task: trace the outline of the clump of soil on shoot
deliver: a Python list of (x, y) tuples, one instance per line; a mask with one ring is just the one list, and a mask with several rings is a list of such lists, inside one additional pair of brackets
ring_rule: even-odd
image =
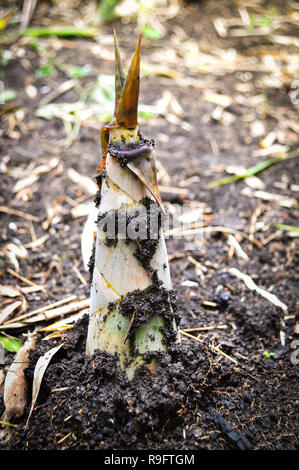
[[(142, 266), (147, 270), (152, 272), (150, 262), (156, 251), (160, 238), (160, 231), (163, 221), (163, 217), (159, 205), (148, 197), (146, 197), (140, 201), (139, 207), (128, 210), (123, 206), (117, 210), (111, 210), (98, 216), (97, 223), (106, 235), (105, 242), (107, 246), (116, 246), (120, 236), (128, 243), (136, 243), (136, 249), (134, 254)], [(93, 271), (94, 260), (90, 260), (90, 273)]]
[(92, 251), (88, 264), (89, 277), (89, 281), (90, 283), (92, 282), (92, 278), (94, 269), (95, 261), (95, 244), (92, 249)]
[(138, 133), (140, 140), (138, 143), (128, 144), (124, 141), (123, 143), (118, 144), (114, 142), (110, 142), (108, 147), (108, 151), (110, 155), (118, 159), (121, 167), (125, 167), (127, 165), (128, 161), (133, 160), (139, 158), (146, 158), (150, 154), (151, 150), (155, 147), (155, 143), (153, 139), (149, 140), (143, 138), (139, 131)]
[(135, 332), (139, 326), (148, 322), (152, 317), (156, 315), (163, 318), (165, 326), (161, 329), (164, 337), (162, 342), (169, 347), (172, 345), (176, 338), (176, 332), (173, 327), (173, 320), (178, 326), (179, 320), (175, 296), (174, 292), (170, 292), (158, 284), (153, 284), (143, 291), (135, 291), (127, 294), (121, 301), (119, 305), (122, 314), (131, 318), (134, 314), (134, 320), (129, 332), (128, 338), (134, 339)]

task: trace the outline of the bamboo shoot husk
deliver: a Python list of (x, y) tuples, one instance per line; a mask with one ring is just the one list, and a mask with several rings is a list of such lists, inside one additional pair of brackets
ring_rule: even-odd
[[(172, 287), (165, 241), (162, 226), (158, 228), (158, 237), (154, 252), (148, 263), (144, 264), (136, 255), (139, 244), (118, 233), (116, 243), (107, 244), (107, 234), (98, 223), (96, 233), (94, 263), (91, 286), (90, 313), (86, 352), (90, 356), (97, 350), (106, 351), (112, 354), (117, 353), (120, 367), (125, 370), (129, 378), (133, 378), (137, 366), (145, 362), (155, 370), (158, 364), (158, 353), (167, 349), (164, 329), (171, 328), (173, 337), (178, 338), (178, 331), (170, 299), (168, 308), (169, 317), (167, 318), (159, 311), (160, 305), (154, 305), (144, 323), (134, 319), (135, 310), (131, 317), (123, 312), (123, 302), (135, 293), (146, 302), (146, 297), (152, 286), (170, 294)], [(106, 171), (102, 177), (101, 196), (99, 207), (99, 219), (109, 214), (113, 214), (121, 208), (125, 208), (127, 214), (139, 210), (145, 212), (144, 199), (146, 198), (158, 207), (160, 201), (156, 182), (154, 149), (150, 147), (146, 157), (140, 156), (137, 172), (137, 162), (121, 166), (120, 159), (111, 154), (111, 149), (107, 152)], [(140, 137), (137, 126), (133, 131), (122, 127), (110, 131), (110, 143), (120, 146), (124, 144), (129, 148), (139, 145)], [(152, 356), (150, 361), (144, 360), (144, 353), (157, 353), (157, 357)], [(132, 327), (135, 335), (129, 334)], [(173, 319), (169, 319), (173, 313)]]

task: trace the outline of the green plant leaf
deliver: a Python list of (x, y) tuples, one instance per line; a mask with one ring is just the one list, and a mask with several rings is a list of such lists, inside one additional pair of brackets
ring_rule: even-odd
[(2, 56), (0, 54), (0, 67), (6, 67), (6, 66), (8, 63), (10, 59)]
[(272, 165), (287, 159), (292, 158), (298, 155), (298, 151), (295, 151), (288, 154), (283, 154), (283, 155), (271, 158), (261, 163), (247, 169), (243, 174), (233, 175), (211, 182), (208, 186), (209, 189), (222, 185), (231, 183), (232, 182), (252, 176), (262, 171)]
[(158, 112), (156, 111), (155, 107), (147, 105), (141, 104), (139, 106), (138, 115), (140, 118), (147, 119), (155, 118), (158, 116)]
[(4, 348), (10, 352), (18, 352), (22, 345), (21, 341), (20, 341), (16, 339), (4, 336), (0, 336), (0, 342), (3, 346)]
[(100, 74), (97, 79), (97, 81), (90, 95), (90, 99), (100, 104), (114, 103), (115, 89), (114, 80), (114, 76), (110, 75)]
[(91, 66), (88, 64), (87, 64), (83, 66), (82, 67), (73, 65), (67, 66), (65, 69), (65, 71), (68, 77), (73, 78), (82, 78), (90, 76), (91, 72)]
[(268, 359), (269, 358), (275, 355), (274, 354), (273, 352), (269, 352), (265, 350), (264, 352), (263, 350), (263, 353), (264, 357)]
[(58, 118), (62, 119), (68, 115), (66, 114), (72, 114), (81, 111), (84, 107), (84, 103), (79, 101), (72, 103), (52, 103), (42, 106), (36, 110), (36, 116), (41, 118), (48, 119)]
[(160, 39), (164, 36), (163, 35), (161, 32), (154, 28), (148, 25), (145, 25), (142, 31), (142, 35), (150, 39)]
[(16, 99), (18, 95), (17, 91), (8, 88), (4, 90), (4, 102), (10, 101)]
[(272, 23), (272, 19), (270, 17), (266, 16), (264, 16), (261, 21), (261, 25), (263, 26), (267, 26), (271, 24)]
[(39, 39), (32, 38), (29, 43), (33, 50), (39, 54), (46, 51), (47, 49), (47, 47), (43, 44), (39, 44), (41, 43), (37, 40)]
[(51, 63), (47, 63), (42, 66), (38, 68), (35, 72), (35, 76), (38, 78), (44, 78), (52, 76), (54, 72), (54, 68), (52, 64)]
[(277, 224), (276, 227), (282, 230), (290, 231), (295, 232), (299, 232), (299, 227), (292, 226), (283, 224)]
[(87, 27), (83, 28), (79, 28), (72, 26), (66, 26), (62, 27), (48, 27), (32, 28), (28, 28), (23, 32), (23, 36), (30, 37), (43, 37), (47, 36), (68, 37), (92, 37), (96, 34), (97, 30), (96, 28)]
[(117, 5), (122, 0), (102, 0), (100, 1), (99, 10), (99, 15), (101, 22), (105, 22), (111, 20), (115, 15), (114, 10)]

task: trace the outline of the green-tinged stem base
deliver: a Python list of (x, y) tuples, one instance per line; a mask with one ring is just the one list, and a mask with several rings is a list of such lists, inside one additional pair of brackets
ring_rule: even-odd
[[(96, 343), (99, 350), (104, 350), (112, 354), (117, 354), (119, 363), (121, 369), (125, 370), (129, 379), (133, 379), (136, 368), (144, 362), (143, 354), (150, 352), (166, 351), (166, 345), (163, 344), (163, 335), (160, 329), (164, 326), (164, 320), (158, 316), (154, 316), (145, 324), (139, 326), (134, 332), (133, 338), (130, 337), (130, 331), (133, 327), (134, 319), (124, 316), (120, 311), (120, 305), (116, 305), (110, 312), (106, 306), (91, 319), (92, 324), (91, 327), (94, 332), (95, 336), (92, 341)], [(159, 362), (155, 357), (148, 362), (148, 364), (151, 370), (155, 370)]]

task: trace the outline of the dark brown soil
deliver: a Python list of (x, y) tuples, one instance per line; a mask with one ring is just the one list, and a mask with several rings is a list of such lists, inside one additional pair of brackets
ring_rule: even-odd
[[(204, 235), (203, 240), (169, 239), (167, 243), (174, 291), (177, 297), (181, 329), (209, 328), (192, 334), (202, 333), (203, 344), (182, 334), (182, 342), (161, 356), (161, 370), (155, 376), (144, 366), (132, 384), (116, 369), (114, 358), (100, 352), (90, 359), (85, 358), (87, 319), (82, 320), (64, 337), (64, 344), (46, 370), (38, 400), (26, 431), (23, 427), (28, 416), (29, 406), (13, 432), (13, 439), (0, 447), (7, 449), (255, 449), (298, 449), (298, 361), (294, 359), (294, 341), (299, 339), (296, 312), (298, 284), (296, 239), (277, 229), (276, 224), (298, 225), (298, 209), (240, 194), (247, 184), (242, 181), (208, 190), (208, 183), (224, 176), (224, 168), (230, 165), (252, 166), (262, 161), (251, 155), (259, 148), (259, 138), (250, 133), (250, 119), (262, 121), (266, 133), (281, 126), (282, 119), (294, 116), (295, 107), (289, 100), (290, 84), (268, 89), (268, 114), (258, 105), (236, 100), (226, 109), (236, 119), (227, 125), (210, 117), (215, 105), (205, 100), (202, 91), (211, 87), (214, 92), (235, 96), (237, 86), (248, 84), (248, 90), (241, 93), (248, 98), (262, 94), (264, 72), (251, 70), (249, 77), (243, 70), (226, 71), (221, 75), (201, 72), (184, 62), (183, 51), (178, 50), (179, 61), (166, 64), (188, 78), (202, 80), (203, 86), (184, 86), (165, 76), (141, 77), (141, 101), (150, 105), (160, 98), (166, 88), (177, 98), (184, 110), (184, 122), (193, 127), (182, 127), (162, 117), (142, 124), (143, 137), (155, 139), (157, 156), (172, 179), (169, 186), (176, 187), (184, 180), (197, 176), (184, 193), (161, 192), (164, 203), (189, 203), (200, 202), (204, 204), (204, 225), (225, 226), (248, 233), (254, 212), (259, 208), (258, 223), (253, 242), (244, 237), (240, 243), (250, 259), (245, 260), (230, 251), (226, 236), (220, 232)], [(25, 111), (24, 120), (12, 127), (13, 120), (4, 115), (0, 141), (3, 162), (9, 167), (27, 168), (30, 163), (40, 164), (57, 155), (61, 166), (39, 178), (30, 188), (28, 200), (16, 197), (12, 190), (16, 180), (7, 172), (1, 173), (0, 204), (38, 216), (38, 222), (33, 222), (36, 237), (50, 235), (41, 247), (29, 251), (29, 257), (19, 260), (21, 274), (38, 283), (53, 261), (57, 264), (47, 279), (45, 291), (26, 295), (31, 310), (73, 294), (89, 296), (89, 287), (75, 274), (74, 265), (87, 280), (81, 261), (80, 240), (84, 219), (71, 217), (72, 202), (81, 202), (91, 198), (67, 178), (67, 169), (74, 168), (83, 175), (94, 177), (99, 161), (99, 133), (95, 128), (82, 126), (79, 135), (70, 148), (60, 145), (66, 134), (61, 119), (43, 120), (35, 116), (42, 94), (30, 99), (24, 91), (27, 84), (33, 84), (39, 90), (45, 86), (56, 87), (67, 79), (61, 70), (55, 78), (35, 78), (35, 70), (40, 64), (39, 53), (20, 39), (14, 49), (24, 48), (26, 57), (15, 54), (3, 71), (6, 86), (19, 91), (18, 106)], [(211, 20), (219, 15), (228, 18), (238, 16), (237, 3), (211, 1), (187, 2), (176, 17), (166, 22), (167, 36), (158, 42), (144, 41), (142, 55), (149, 63), (153, 53), (172, 46), (171, 37), (183, 30), (187, 40), (195, 40), (202, 52), (209, 53), (211, 48), (227, 50), (232, 47), (245, 57), (262, 57), (265, 50), (272, 54), (295, 53), (292, 45), (285, 48), (263, 36), (239, 38), (219, 38)], [(91, 51), (92, 41), (73, 38), (61, 42), (55, 53), (61, 63), (92, 64), (92, 76), (81, 80), (87, 84), (99, 73), (113, 73), (113, 63), (97, 58)], [(298, 158), (293, 158), (270, 167), (258, 175), (265, 185), (264, 191), (295, 198), (294, 186), (298, 184)], [(31, 242), (29, 220), (0, 212), (3, 246), (18, 239), (23, 244)], [(286, 313), (227, 272), (232, 266), (251, 276), (255, 283), (277, 296), (288, 308)], [(123, 52), (131, 55), (136, 37), (135, 24), (116, 22)], [(30, 382), (35, 362), (42, 353), (62, 341), (58, 339), (39, 342), (27, 374)], [(0, 265), (1, 284), (11, 285), (19, 283), (6, 269), (14, 268), (4, 256)], [(58, 219), (46, 229), (41, 226), (47, 217), (47, 209), (56, 201), (59, 205)], [(38, 8), (32, 24), (38, 25), (45, 14), (51, 19), (50, 3), (45, 2)], [(56, 101), (71, 102), (78, 100), (78, 93), (73, 88)], [(295, 150), (297, 144), (292, 127), (288, 128), (289, 151)], [(23, 341), (27, 329), (6, 330)], [(284, 25), (277, 33), (295, 35), (291, 25)], [(239, 364), (210, 349), (210, 343), (218, 347)], [(287, 15), (283, 2), (276, 2), (281, 14)], [(103, 34), (111, 35), (111, 24), (102, 27)], [(195, 269), (194, 259), (203, 269), (200, 275)], [(12, 354), (6, 354), (6, 367), (13, 358)], [(3, 411), (3, 401), (1, 392), (0, 417)], [(185, 281), (194, 281), (194, 285), (181, 285)]]

